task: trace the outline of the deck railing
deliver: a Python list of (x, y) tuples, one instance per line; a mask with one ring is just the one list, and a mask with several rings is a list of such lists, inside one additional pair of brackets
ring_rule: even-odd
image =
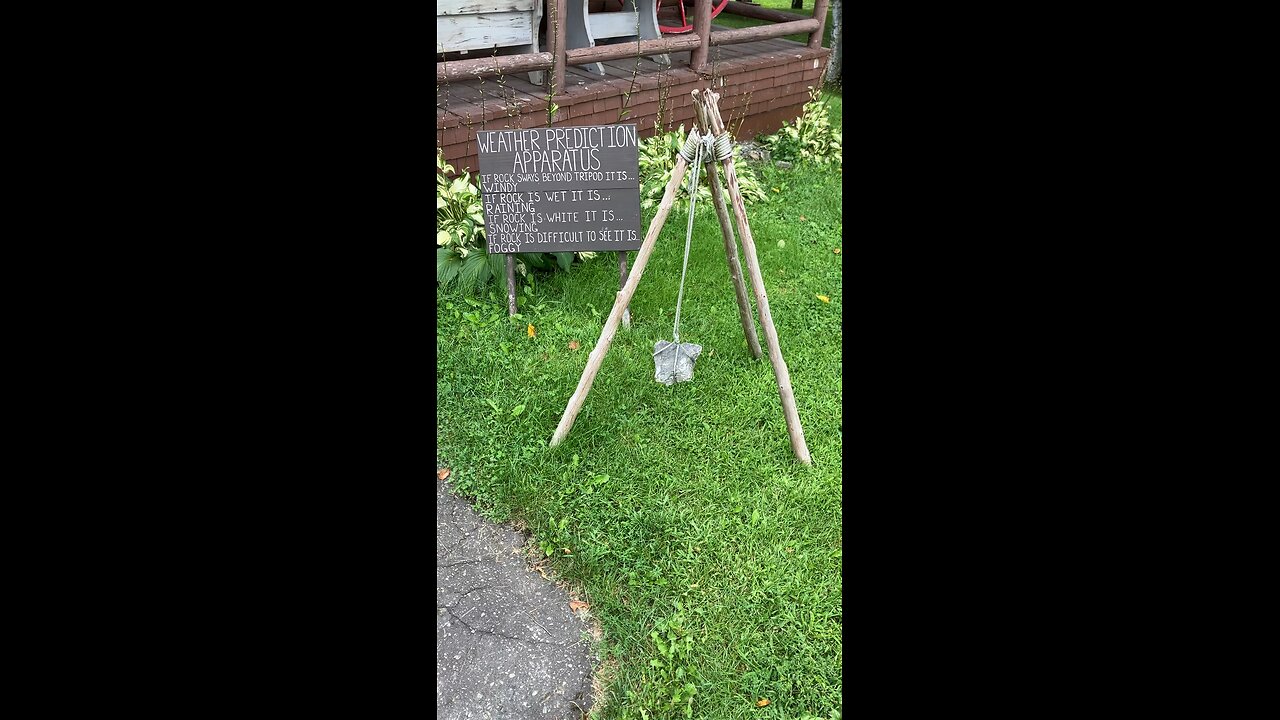
[(711, 31), (711, 0), (694, 0), (693, 32), (647, 40), (565, 50), (568, 0), (547, 0), (551, 8), (548, 18), (548, 27), (554, 34), (550, 52), (528, 53), (455, 61), (437, 62), (437, 82), (452, 81), (505, 74), (550, 70), (546, 81), (551, 83), (552, 96), (563, 94), (565, 68), (612, 60), (686, 51), (691, 51), (689, 67), (698, 72), (705, 70), (710, 47), (751, 42), (805, 33), (809, 35), (808, 47), (816, 49), (821, 47), (829, 0), (815, 0), (813, 18), (729, 0), (723, 12), (768, 21), (774, 24), (745, 28)]

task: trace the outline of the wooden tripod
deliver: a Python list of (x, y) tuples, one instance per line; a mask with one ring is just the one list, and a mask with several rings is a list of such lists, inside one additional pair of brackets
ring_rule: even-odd
[[(663, 225), (673, 206), (675, 197), (687, 168), (687, 162), (683, 156), (677, 156), (676, 164), (656, 214), (648, 229), (625, 284), (616, 296), (614, 305), (575, 391), (571, 397), (550, 442), (552, 448), (562, 442), (571, 429), (613, 340), (625, 310), (629, 306)], [(793, 452), (801, 463), (811, 466), (812, 460), (804, 438), (787, 367), (783, 358), (770, 310), (754, 242), (747, 219), (732, 156), (722, 160), (730, 197), (765, 338), (770, 362), (773, 368)], [(706, 167), (713, 202), (721, 228), (730, 275), (734, 285), (740, 318), (750, 351), (756, 360), (762, 355), (744, 285), (726, 205), (718, 180), (716, 165), (713, 160)], [(720, 96), (710, 90), (703, 92), (694, 89), (692, 96), (701, 134), (715, 137), (726, 131), (718, 106)]]

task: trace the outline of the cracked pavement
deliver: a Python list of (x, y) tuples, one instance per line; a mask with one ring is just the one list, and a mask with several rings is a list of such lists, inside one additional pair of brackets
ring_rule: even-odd
[(437, 482), (437, 720), (580, 720), (590, 711), (592, 671), (586, 623), (570, 611), (568, 594), (530, 569), (522, 553), (525, 537), (510, 528), (497, 525), (477, 515), (468, 502), (452, 494), (444, 482)]

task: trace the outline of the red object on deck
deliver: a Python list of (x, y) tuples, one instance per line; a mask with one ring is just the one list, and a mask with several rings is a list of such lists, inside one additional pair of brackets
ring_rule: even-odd
[[(661, 33), (666, 34), (679, 34), (689, 32), (693, 29), (692, 23), (686, 16), (684, 4), (681, 0), (676, 0), (676, 4), (679, 10), (680, 20), (681, 25), (673, 26), (663, 25), (660, 20), (658, 27)], [(714, 18), (720, 14), (726, 6), (729, 0), (712, 0), (712, 6), (711, 17)], [(657, 0), (657, 6), (660, 11), (664, 0)], [(671, 0), (667, 0), (669, 5)]]

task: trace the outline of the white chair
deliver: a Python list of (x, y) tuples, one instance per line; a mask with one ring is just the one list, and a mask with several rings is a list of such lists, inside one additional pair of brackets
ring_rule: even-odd
[[(597, 40), (620, 38), (656, 39), (661, 37), (657, 24), (656, 0), (639, 0), (638, 8), (635, 0), (622, 0), (622, 9), (614, 12), (589, 13), (587, 0), (569, 0), (569, 5), (566, 32), (566, 41), (568, 49), (595, 47)], [(601, 75), (605, 74), (602, 63), (589, 63), (586, 67)], [(671, 62), (666, 53), (658, 56), (650, 56), (651, 60), (667, 65)]]
[[(454, 52), (461, 54), (474, 50), (492, 50), (496, 47), (514, 47), (525, 53), (539, 53), (539, 28), (543, 14), (543, 0), (438, 0), (437, 5), (437, 53)], [(540, 71), (529, 72), (530, 81), (535, 85), (543, 84), (544, 73)]]

